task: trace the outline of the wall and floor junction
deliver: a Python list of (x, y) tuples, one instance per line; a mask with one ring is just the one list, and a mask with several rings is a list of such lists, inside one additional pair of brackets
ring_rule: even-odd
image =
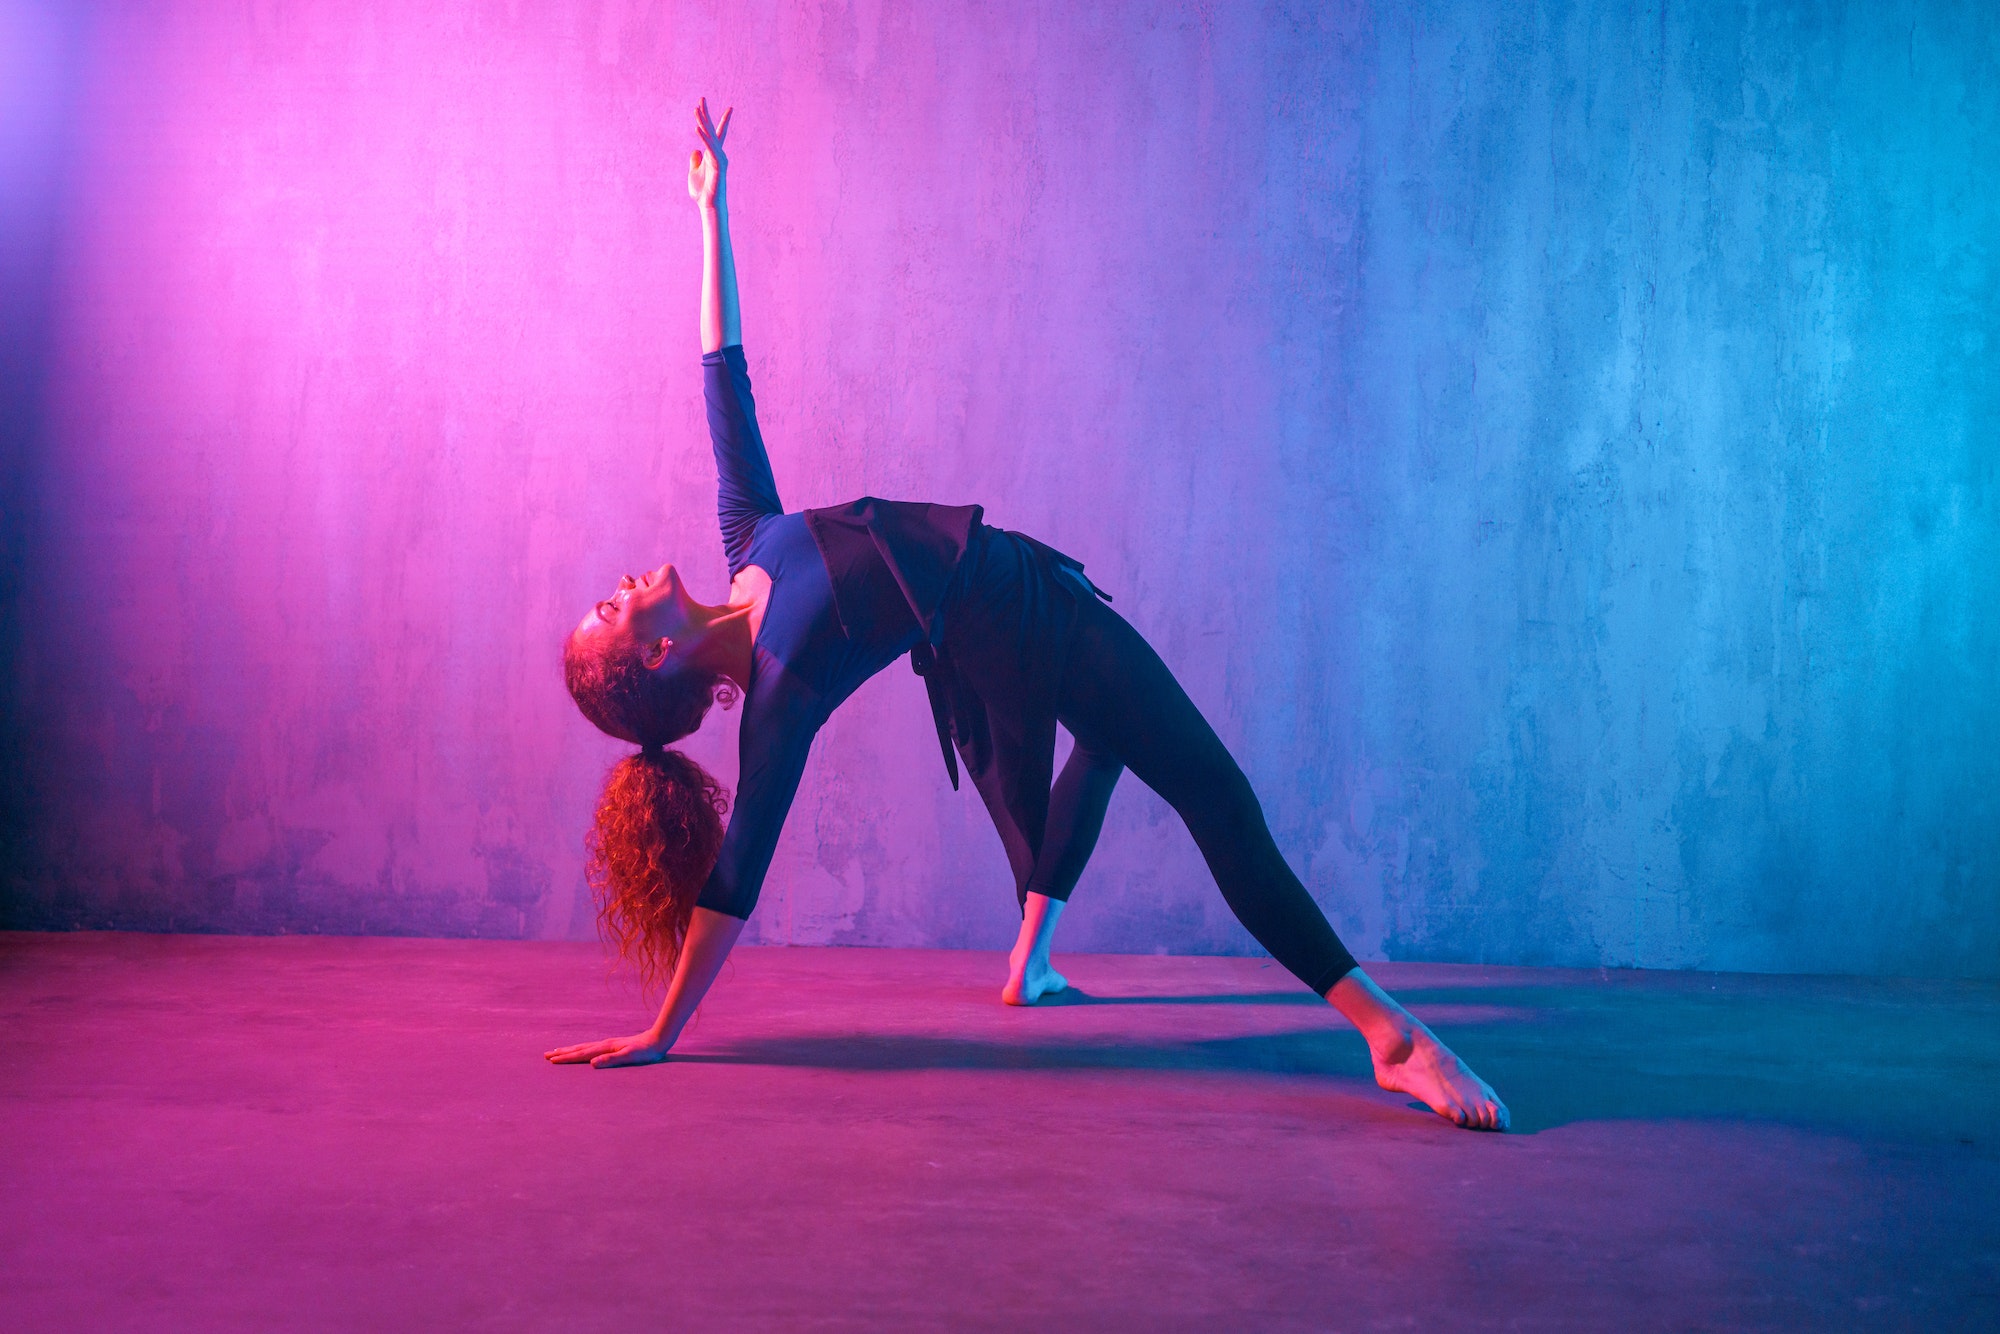
[[(784, 499), (796, 508), (868, 493), (967, 502), (1075, 554), (1159, 648), (1242, 760), (1296, 869), (1362, 956), (1503, 963), (1990, 976), (2000, 973), (2000, 376), (1997, 25), (1969, 4), (1479, 5), (338, 4), (6, 7), (4, 389), (0, 925), (588, 938), (579, 841), (613, 745), (582, 722), (560, 687), (558, 639), (621, 572), (675, 559), (706, 594), (724, 588), (695, 362), (698, 235), (681, 179), (696, 96), (735, 106), (732, 191), (751, 361)], [(1013, 933), (1004, 860), (974, 796), (946, 786), (918, 680), (899, 667), (868, 685), (820, 739), (751, 938), (764, 943), (992, 946)], [(1064, 934), (1080, 950), (1250, 952), (1170, 811), (1128, 778)], [(729, 778), (733, 715), (716, 713), (691, 749)]]

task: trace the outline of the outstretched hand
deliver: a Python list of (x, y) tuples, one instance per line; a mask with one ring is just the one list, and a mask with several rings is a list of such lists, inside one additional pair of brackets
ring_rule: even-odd
[(665, 1061), (671, 1044), (662, 1042), (658, 1035), (649, 1031), (624, 1038), (615, 1038), (558, 1048), (545, 1052), (545, 1059), (552, 1063), (589, 1063), (595, 1068), (653, 1064)]
[(697, 105), (695, 130), (704, 147), (692, 151), (689, 165), (688, 188), (691, 198), (704, 207), (715, 204), (722, 193), (727, 161), (723, 145), (734, 108), (727, 108), (719, 126), (712, 121), (704, 96)]

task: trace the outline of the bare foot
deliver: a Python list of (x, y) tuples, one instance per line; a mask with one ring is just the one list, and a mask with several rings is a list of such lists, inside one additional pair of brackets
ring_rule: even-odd
[(1010, 975), (1002, 990), (1001, 997), (1005, 1004), (1021, 1006), (1035, 1004), (1044, 996), (1062, 991), (1068, 986), (1066, 979), (1052, 968), (1046, 955), (1029, 954), (1024, 959), (1018, 952), (1010, 957)]
[(1008, 1005), (1033, 1005), (1045, 996), (1066, 989), (1067, 980), (1050, 966), (1050, 942), (1065, 905), (1064, 901), (1051, 898), (1031, 890), (1024, 895), (1021, 931), (1009, 957), (1010, 973), (1000, 997)]
[(1426, 1027), (1377, 985), (1362, 968), (1356, 967), (1343, 976), (1325, 995), (1360, 1031), (1369, 1048), (1376, 1080), (1382, 1088), (1414, 1095), (1443, 1117), (1466, 1129), (1506, 1130), (1510, 1114), (1495, 1092)]
[(1371, 1042), (1371, 1057), (1378, 1085), (1385, 1089), (1410, 1094), (1462, 1129), (1506, 1130), (1511, 1117), (1495, 1091), (1422, 1025), (1417, 1025), (1399, 1041), (1385, 1043), (1379, 1051)]

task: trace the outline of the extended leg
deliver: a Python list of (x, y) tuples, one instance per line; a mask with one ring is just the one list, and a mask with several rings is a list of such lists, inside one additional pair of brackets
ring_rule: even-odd
[(1157, 654), (1131, 626), (1109, 608), (1095, 602), (1084, 605), (1066, 669), (1058, 718), (1091, 751), (1115, 755), (1170, 805), (1186, 824), (1230, 908), (1257, 941), (1315, 993), (1324, 996), (1356, 963), (1276, 847), (1258, 800), (1246, 776)]
[(1060, 721), (1094, 748), (1117, 755), (1184, 819), (1235, 916), (1274, 957), (1357, 1025), (1368, 1044), (1379, 1084), (1420, 1098), (1435, 1111), (1462, 1126), (1495, 1129), (1507, 1125), (1507, 1110), (1489, 1086), (1362, 972), (1279, 853), (1249, 781), (1155, 652), (1124, 620), (1102, 604), (1085, 606), (1066, 672)]

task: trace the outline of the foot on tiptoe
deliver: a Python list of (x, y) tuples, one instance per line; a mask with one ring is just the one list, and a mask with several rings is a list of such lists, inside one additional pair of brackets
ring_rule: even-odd
[(1410, 1094), (1462, 1129), (1507, 1130), (1510, 1113), (1495, 1092), (1460, 1059), (1421, 1025), (1371, 1053), (1376, 1080), (1383, 1089)]
[(1010, 974), (1001, 994), (1003, 1002), (1010, 1005), (1033, 1005), (1045, 996), (1064, 990), (1068, 985), (1066, 979), (1052, 968), (1047, 956), (1015, 956), (1010, 957)]

